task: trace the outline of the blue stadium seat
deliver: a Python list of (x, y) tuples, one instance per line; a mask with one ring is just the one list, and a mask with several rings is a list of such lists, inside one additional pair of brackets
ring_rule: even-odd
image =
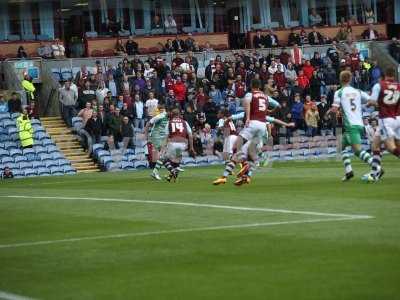
[(33, 168), (41, 168), (45, 167), (45, 163), (41, 161), (33, 161), (32, 164)]
[(14, 163), (14, 158), (9, 156), (5, 156), (7, 157), (3, 157), (1, 160), (2, 165), (3, 164)]
[(39, 176), (47, 176), (51, 175), (50, 171), (51, 170), (44, 167), (41, 167), (37, 169), (37, 172)]
[(78, 131), (82, 128), (83, 124), (83, 119), (80, 117), (73, 117), (72, 120), (72, 125), (75, 130)]
[(127, 155), (134, 155), (135, 153), (134, 149), (129, 148), (127, 149), (126, 150), (124, 154)]
[(134, 169), (134, 165), (133, 162), (122, 161), (121, 164), (121, 168), (124, 170), (130, 170)]
[(36, 140), (40, 140), (40, 141), (44, 140), (48, 138), (47, 134), (45, 132), (41, 132), (41, 131), (39, 132), (34, 132), (34, 137)]
[(59, 152), (53, 152), (52, 154), (52, 158), (55, 160), (65, 159), (64, 158), (64, 156)]
[(22, 170), (33, 168), (33, 166), (32, 162), (24, 161), (23, 161), (19, 163), (19, 168)]
[(106, 167), (107, 169), (112, 162), (113, 164), (113, 160), (111, 156), (102, 156), (100, 159), (100, 163)]
[(41, 126), (41, 124), (40, 120), (36, 119), (31, 119), (31, 124), (34, 128), (35, 125), (37, 125)]
[(134, 163), (134, 167), (135, 169), (139, 169), (148, 168), (148, 161), (137, 161), (135, 162)]
[(58, 166), (52, 166), (54, 167), (50, 167), (51, 176), (52, 175), (63, 175), (64, 173), (64, 172), (63, 168), (61, 168)]
[(102, 157), (106, 156), (110, 156), (110, 152), (105, 150), (99, 150), (98, 152), (97, 150), (97, 154), (96, 156), (100, 161)]
[(7, 113), (0, 113), (0, 122), (3, 122), (3, 120), (7, 120), (10, 119), (10, 114), (6, 112)]
[(33, 149), (35, 150), (36, 154), (45, 153), (47, 153), (47, 149), (44, 147), (39, 145), (35, 145)]
[(32, 168), (31, 169), (27, 169), (23, 170), (26, 177), (33, 177), (37, 175), (37, 170), (36, 170)]
[(185, 166), (196, 166), (197, 164), (195, 159), (191, 157), (184, 157), (182, 160), (182, 164)]
[(55, 153), (59, 153), (59, 149), (54, 145), (50, 145), (46, 147), (48, 153), (51, 154)]
[(46, 138), (42, 140), (42, 144), (43, 146), (47, 146), (54, 145), (55, 147), (55, 144), (51, 139), (47, 138)]
[(21, 113), (18, 112), (10, 114), (11, 119), (15, 122), (16, 120), (20, 115), (20, 114)]
[(16, 125), (15, 121), (14, 121), (10, 119), (6, 119), (2, 121), (3, 125), (3, 127), (7, 129), (11, 127), (16, 127)]
[(46, 168), (56, 167), (60, 167), (58, 165), (58, 161), (56, 160), (52, 160), (52, 159), (50, 160), (43, 160), (44, 164), (45, 164)]
[(4, 149), (11, 151), (9, 150), (13, 149), (17, 149), (19, 148), (18, 144), (14, 141), (7, 141), (9, 142), (5, 142), (4, 145)]
[(43, 153), (39, 154), (40, 159), (43, 161), (48, 160), (52, 160), (52, 155), (47, 153)]
[(125, 156), (126, 157), (128, 162), (132, 162), (137, 161), (137, 156), (133, 154), (130, 154)]
[(44, 132), (45, 132), (45, 129), (40, 125), (34, 125), (32, 126), (33, 128), (35, 133)]
[(15, 141), (19, 140), (19, 136), (18, 131), (16, 127), (9, 127), (8, 129), (8, 133), (9, 139), (13, 140), (14, 141)]
[(104, 145), (99, 143), (95, 144), (93, 144), (92, 149), (94, 155), (98, 155), (97, 154), (96, 152), (100, 150), (103, 150), (104, 149)]
[(13, 157), (17, 156), (21, 156), (23, 155), (23, 151), (21, 149), (15, 148), (14, 149), (10, 149), (9, 154), (9, 155)]
[(61, 166), (70, 166), (70, 162), (68, 160), (64, 159), (59, 159), (58, 161), (58, 165)]
[(21, 155), (18, 155), (14, 157), (15, 164), (16, 163), (23, 162), (27, 161), (27, 158), (26, 157)]
[(9, 151), (8, 151), (4, 149), (0, 149), (0, 159), (4, 158), (2, 157), (6, 157), (10, 156), (10, 155)]
[(69, 166), (64, 166), (63, 168), (64, 174), (75, 174), (76, 172), (76, 171), (73, 167)]
[(24, 170), (22, 170), (15, 168), (11, 168), (12, 172), (13, 172), (14, 178), (21, 178), (25, 176), (25, 174)]

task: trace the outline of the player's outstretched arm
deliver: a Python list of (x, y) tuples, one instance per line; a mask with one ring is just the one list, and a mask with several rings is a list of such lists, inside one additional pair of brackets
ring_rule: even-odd
[(295, 127), (295, 123), (292, 122), (290, 123), (285, 122), (279, 119), (277, 119), (272, 117), (268, 117), (267, 116), (266, 121), (272, 123), (285, 127)]

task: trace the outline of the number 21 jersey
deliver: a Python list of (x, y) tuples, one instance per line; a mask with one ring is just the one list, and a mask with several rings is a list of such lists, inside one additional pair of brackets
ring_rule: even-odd
[(387, 80), (383, 80), (374, 85), (372, 92), (372, 97), (371, 95), (372, 100), (377, 101), (379, 106), (379, 119), (390, 118), (396, 118), (399, 114), (400, 84), (396, 82)]

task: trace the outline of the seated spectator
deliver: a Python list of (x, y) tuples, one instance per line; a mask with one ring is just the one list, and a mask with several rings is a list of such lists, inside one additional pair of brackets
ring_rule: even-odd
[(172, 15), (168, 15), (167, 18), (164, 23), (164, 28), (167, 30), (176, 29), (177, 27), (176, 21), (174, 19)]
[(32, 101), (31, 101), (28, 106), (27, 108), (29, 119), (39, 119), (39, 114), (38, 109), (36, 105), (36, 102)]
[(172, 40), (171, 39), (167, 39), (167, 41), (164, 47), (166, 53), (167, 52), (174, 52), (175, 50), (175, 48)]
[(302, 27), (299, 36), (300, 34), (300, 45), (308, 44), (309, 42), (308, 35), (305, 29), (303, 28), (305, 27)]
[(92, 117), (93, 111), (93, 110), (91, 106), (91, 102), (87, 102), (85, 108), (79, 111), (78, 115), (77, 116), (82, 118), (83, 127), (84, 126), (85, 126), (88, 120)]
[(264, 48), (265, 46), (264, 41), (265, 37), (262, 35), (260, 30), (257, 30), (256, 34), (253, 38), (253, 47), (257, 49), (258, 48)]
[(206, 52), (210, 52), (215, 50), (212, 48), (210, 43), (208, 42), (206, 42), (204, 46), (204, 49), (202, 49)]
[(159, 15), (155, 15), (152, 21), (151, 25), (151, 29), (163, 29), (163, 27), (160, 16)]
[(323, 36), (316, 30), (316, 26), (314, 26), (313, 25), (312, 30), (308, 35), (308, 40), (311, 45), (316, 45), (323, 44), (324, 42)]
[(34, 131), (29, 118), (27, 109), (23, 108), (22, 114), (18, 117), (16, 121), (17, 129), (19, 133), (19, 137), (21, 145), (23, 149), (30, 148), (32, 148), (34, 143), (33, 136)]
[(53, 55), (54, 58), (56, 59), (65, 58), (65, 48), (63, 44), (61, 43), (59, 39), (56, 39), (55, 42), (51, 47)]
[(115, 49), (114, 51), (115, 55), (119, 56), (123, 56), (127, 53), (125, 47), (124, 47), (122, 39), (118, 39), (116, 44)]
[(3, 172), (1, 174), (1, 179), (5, 180), (6, 179), (10, 179), (14, 178), (14, 176), (11, 170), (7, 165), (5, 168), (4, 166)]
[(173, 42), (173, 46), (175, 51), (178, 52), (184, 52), (185, 50), (185, 46), (184, 41), (180, 39), (178, 35), (177, 34)]
[(375, 23), (375, 15), (373, 10), (372, 7), (367, 7), (365, 11), (365, 23), (367, 24), (371, 24)]
[(310, 61), (311, 65), (315, 68), (318, 68), (322, 66), (323, 65), (323, 61), (321, 57), (319, 52), (314, 52), (314, 56), (313, 57)]
[(135, 55), (139, 54), (138, 48), (139, 46), (137, 45), (139, 44), (134, 41), (132, 36), (129, 36), (127, 43), (126, 41), (125, 49), (127, 54), (131, 56), (131, 55)]
[(299, 72), (297, 79), (298, 84), (303, 90), (308, 89), (309, 85), (309, 80), (307, 76), (304, 73), (303, 69), (302, 68)]
[(275, 34), (274, 33), (272, 29), (270, 29), (265, 37), (265, 41), (264, 44), (266, 48), (271, 48), (280, 46), (279, 45), (279, 41), (277, 35)]
[(0, 113), (5, 113), (9, 112), (9, 106), (7, 102), (5, 101), (4, 96), (3, 94), (0, 94)]
[(11, 97), (8, 101), (8, 112), (12, 113), (21, 112), (22, 110), (22, 104), (20, 99), (17, 93), (15, 92), (14, 91), (11, 95)]
[(298, 33), (296, 33), (294, 28), (292, 28), (291, 27), (290, 32), (288, 39), (288, 46), (292, 46), (296, 44), (299, 45), (301, 45), (301, 41), (300, 36)]
[(185, 45), (185, 50), (188, 51), (193, 51), (193, 48), (195, 40), (193, 38), (191, 33), (188, 33), (188, 38), (186, 39), (184, 43)]
[(347, 39), (348, 33), (345, 27), (343, 26), (342, 25), (339, 29), (338, 34), (337, 32), (336, 38), (338, 41), (342, 41)]
[(103, 122), (101, 118), (99, 118), (97, 111), (93, 111), (91, 118), (87, 121), (84, 128), (89, 134), (93, 140), (93, 143), (99, 143), (101, 142), (101, 138), (103, 131)]
[(392, 40), (391, 44), (389, 46), (389, 51), (393, 58), (399, 63), (400, 63), (400, 41), (396, 38), (394, 37)]
[(46, 59), (51, 59), (53, 56), (53, 52), (50, 46), (46, 43), (41, 42), (39, 48), (38, 46), (37, 52), (39, 56), (40, 57)]
[(309, 22), (310, 26), (321, 26), (322, 24), (322, 17), (318, 14), (316, 9), (314, 8), (311, 9), (311, 14), (309, 16)]
[(28, 57), (28, 55), (25, 50), (23, 46), (19, 46), (18, 50), (17, 51), (17, 57), (21, 59), (29, 58)]
[(369, 24), (367, 29), (362, 33), (362, 38), (366, 40), (374, 40), (378, 39), (379, 35), (377, 31), (374, 28), (373, 24)]

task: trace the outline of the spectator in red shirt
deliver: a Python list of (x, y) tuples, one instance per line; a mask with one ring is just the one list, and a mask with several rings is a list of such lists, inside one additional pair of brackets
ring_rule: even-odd
[(297, 80), (299, 85), (302, 89), (308, 89), (309, 85), (309, 80), (307, 76), (305, 75), (303, 70), (300, 70), (299, 73)]
[(174, 84), (174, 80), (172, 76), (171, 72), (167, 72), (166, 77), (164, 80), (164, 84), (166, 93), (168, 93), (169, 90), (173, 89)]
[(237, 75), (235, 83), (235, 93), (237, 98), (243, 98), (245, 96), (246, 90), (246, 85), (244, 81), (241, 79), (244, 78), (240, 75)]
[(312, 76), (314, 71), (314, 67), (311, 65), (310, 60), (306, 60), (306, 61), (302, 69), (304, 73), (304, 74), (308, 79), (309, 80), (310, 80)]
[(282, 64), (280, 64), (279, 63), (277, 72), (275, 73), (273, 77), (276, 84), (279, 90), (284, 87), (286, 86), (286, 79), (284, 71), (284, 68)]
[(207, 94), (205, 94), (204, 89), (203, 87), (199, 87), (195, 97), (195, 106), (197, 109), (197, 111), (203, 111), (203, 107), (208, 100), (208, 98), (209, 98)]
[(357, 48), (353, 48), (352, 53), (350, 55), (350, 65), (352, 72), (356, 72), (355, 71), (360, 69), (360, 57)]
[(185, 106), (186, 99), (187, 93), (187, 89), (186, 85), (182, 82), (181, 77), (178, 76), (175, 83), (174, 82), (173, 88), (175, 95), (176, 100), (179, 104), (182, 110), (184, 110)]

